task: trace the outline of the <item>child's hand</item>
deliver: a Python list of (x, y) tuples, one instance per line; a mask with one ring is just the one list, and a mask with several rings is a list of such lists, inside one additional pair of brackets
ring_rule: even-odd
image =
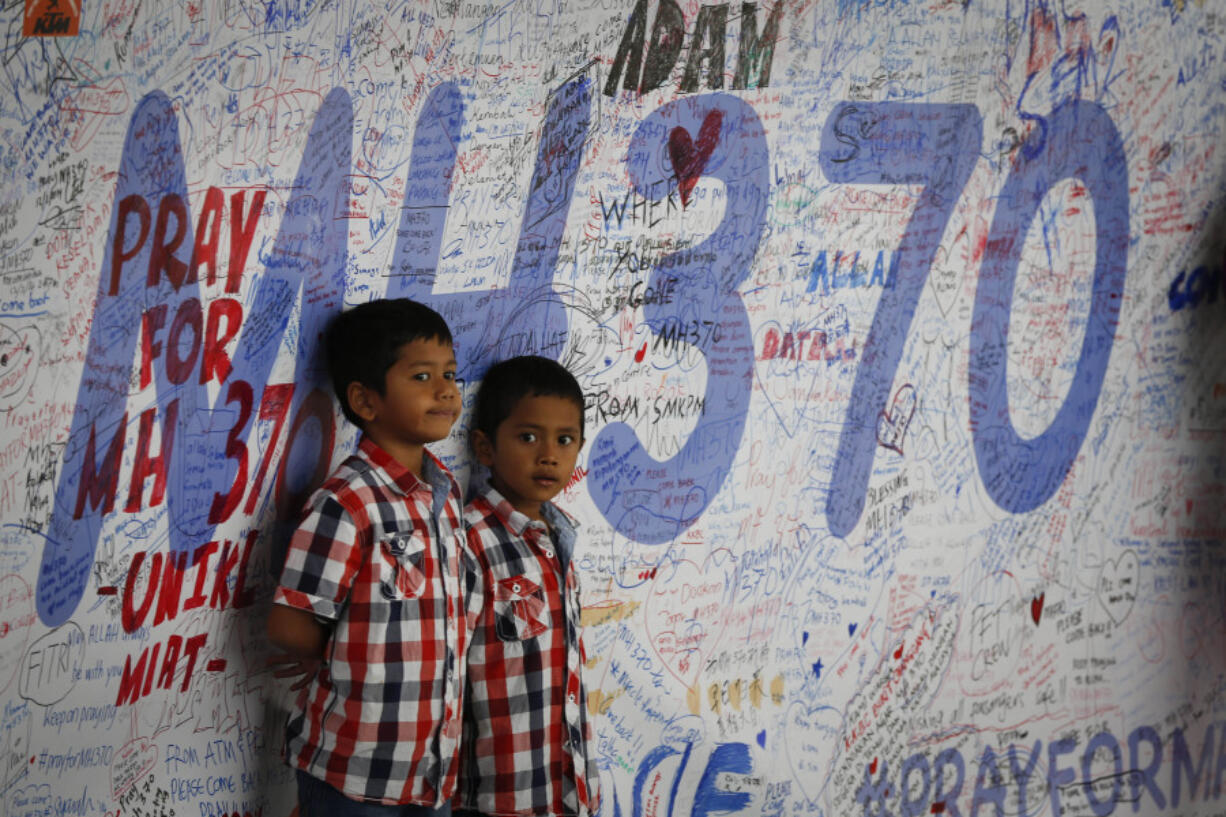
[(269, 657), (266, 664), (273, 669), (274, 676), (278, 678), (296, 678), (289, 688), (295, 692), (307, 686), (319, 670), (322, 661), (318, 658), (304, 658), (285, 653), (278, 653)]

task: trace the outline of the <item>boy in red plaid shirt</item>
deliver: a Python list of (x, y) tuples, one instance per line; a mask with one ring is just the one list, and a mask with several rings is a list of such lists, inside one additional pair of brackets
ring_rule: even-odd
[(470, 584), (469, 621), (473, 628), (468, 654), (468, 686), (465, 703), (463, 761), (457, 801), (467, 812), (500, 817), (548, 817), (591, 814), (599, 807), (599, 777), (589, 746), (590, 734), (581, 671), (585, 658), (579, 629), (580, 609), (578, 578), (570, 563), (575, 541), (575, 522), (549, 501), (569, 483), (583, 439), (583, 394), (573, 375), (548, 358), (516, 357), (493, 366), (484, 378), (477, 400), (471, 443), (480, 462), (490, 469), (489, 486), (466, 507), (467, 547), (480, 577)]
[(414, 301), (401, 299), (370, 302), (340, 315), (329, 328), (326, 340), (328, 370), (345, 416), (364, 431), (358, 448), (310, 499), (290, 543), (268, 623), (269, 639), (289, 655), (280, 661), (307, 672), (286, 725), (285, 757), (297, 770), (301, 817), (412, 817), (448, 813), (456, 779), (466, 634), (460, 582), (470, 571), (459, 564), (464, 537), (458, 484), (444, 465), (423, 446), (446, 437), (461, 410), (451, 334), (442, 316)]

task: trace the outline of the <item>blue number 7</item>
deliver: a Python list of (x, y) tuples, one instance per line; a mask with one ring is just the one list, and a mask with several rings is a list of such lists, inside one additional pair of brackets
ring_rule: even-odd
[(982, 140), (982, 119), (973, 105), (905, 103), (841, 103), (835, 108), (823, 129), (819, 162), (827, 180), (845, 184), (925, 185), (897, 251), (897, 265), (882, 293), (862, 354), (839, 444), (826, 507), (829, 528), (836, 536), (846, 536), (861, 517), (876, 444), (877, 412), (885, 405), (924, 283), (954, 207), (975, 166)]

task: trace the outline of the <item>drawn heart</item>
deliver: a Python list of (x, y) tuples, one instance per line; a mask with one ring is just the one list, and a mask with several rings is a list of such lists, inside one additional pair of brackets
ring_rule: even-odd
[(729, 560), (725, 559), (721, 565), (708, 560), (701, 566), (689, 560), (682, 560), (669, 567), (660, 569), (649, 589), (644, 611), (646, 632), (652, 649), (668, 671), (687, 688), (692, 687), (718, 643), (730, 617), (726, 615), (731, 589), (735, 587)]
[(1135, 602), (1139, 581), (1139, 562), (1134, 551), (1128, 550), (1115, 560), (1109, 559), (1103, 565), (1097, 587), (1098, 597), (1114, 624), (1119, 625), (1128, 617)]
[(37, 373), (41, 344), (38, 330), (32, 326), (16, 330), (0, 324), (0, 411), (7, 411), (22, 403), (25, 399)]
[(28, 584), (18, 574), (8, 574), (0, 579), (0, 631), (3, 635), (0, 639), (0, 692), (6, 692), (15, 677), (36, 619), (32, 592)]
[(819, 797), (828, 781), (841, 739), (843, 720), (842, 715), (832, 707), (822, 706), (809, 710), (800, 701), (793, 701), (786, 712), (784, 730), (784, 744), (793, 780), (808, 801), (813, 802)]
[(1045, 592), (1031, 599), (1031, 616), (1033, 621), (1036, 626), (1040, 623), (1041, 616), (1045, 598)]
[(689, 132), (682, 126), (674, 127), (670, 133), (668, 146), (671, 160), (679, 185), (679, 190), (683, 208), (687, 206), (689, 197), (694, 186), (703, 173), (707, 162), (718, 142), (723, 115), (721, 110), (712, 110), (706, 115), (700, 128), (697, 143), (693, 142)]
[(900, 454), (903, 453), (903, 443), (905, 435), (915, 411), (917, 400), (914, 387), (910, 384), (904, 384), (895, 394), (889, 412), (879, 412), (877, 434), (879, 444)]

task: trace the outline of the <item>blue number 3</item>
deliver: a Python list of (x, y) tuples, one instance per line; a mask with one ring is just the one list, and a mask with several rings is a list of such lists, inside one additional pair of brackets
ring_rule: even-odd
[[(600, 431), (592, 447), (590, 494), (603, 515), (620, 534), (644, 544), (660, 544), (678, 537), (702, 515), (727, 478), (741, 439), (749, 407), (754, 359), (748, 315), (737, 289), (746, 278), (761, 237), (769, 190), (769, 151), (763, 127), (751, 105), (734, 96), (716, 93), (678, 99), (655, 110), (637, 129), (628, 149), (628, 173), (637, 194), (653, 200), (673, 189), (673, 182), (691, 186), (701, 174), (724, 182), (725, 210), (717, 229), (697, 246), (668, 255), (653, 271), (648, 287), (665, 288), (664, 276), (676, 277), (676, 303), (644, 305), (645, 322), (655, 334), (671, 328), (681, 337), (683, 328), (705, 318), (715, 322), (710, 331), (696, 332), (695, 344), (706, 358), (705, 412), (677, 455), (664, 462), (657, 461), (641, 445), (633, 429), (623, 423), (612, 423)], [(662, 159), (669, 154), (686, 167), (676, 168)]]

